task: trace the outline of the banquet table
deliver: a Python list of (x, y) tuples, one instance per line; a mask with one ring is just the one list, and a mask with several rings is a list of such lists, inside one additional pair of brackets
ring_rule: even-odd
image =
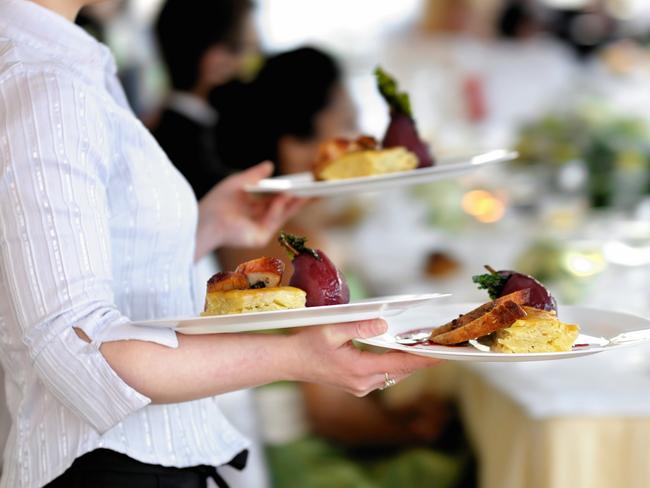
[[(650, 345), (638, 345), (583, 358), (529, 363), (447, 363), (454, 395), (460, 406), (464, 425), (477, 456), (480, 488), (638, 488), (650, 486)], [(405, 193), (382, 194), (372, 215), (357, 232), (354, 242), (346, 248), (359, 251), (352, 260), (376, 295), (438, 291), (452, 293), (453, 297), (439, 301), (478, 302), (485, 300), (485, 294), (471, 285), (471, 278), (486, 262), (498, 269), (513, 269), (515, 260), (540, 230), (548, 230), (538, 222), (512, 216), (493, 226), (466, 230), (460, 237), (425, 227), (421, 211)], [(627, 268), (610, 263), (601, 275), (587, 283), (579, 304), (650, 317), (650, 303), (647, 299), (650, 271), (648, 265)], [(422, 270), (431, 250), (449, 251), (461, 265), (460, 271), (446, 278), (422, 278)], [(609, 236), (597, 220), (588, 220), (579, 234), (604, 243)], [(427, 378), (418, 382), (408, 382), (412, 389), (433, 388), (439, 378)], [(606, 334), (611, 337), (623, 331), (615, 323)], [(588, 231), (595, 226), (600, 234), (594, 235)]]
[(553, 362), (527, 363), (476, 363), (472, 366), (463, 366), (458, 376), (458, 395), (465, 425), (479, 461), (479, 487), (484, 488), (608, 488), (615, 487), (640, 488), (650, 486), (650, 347), (643, 345), (590, 357)]

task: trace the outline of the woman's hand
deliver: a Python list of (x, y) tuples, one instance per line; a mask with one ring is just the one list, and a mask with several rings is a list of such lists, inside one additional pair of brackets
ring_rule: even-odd
[(354, 347), (351, 341), (356, 338), (368, 338), (383, 334), (388, 329), (385, 321), (378, 319), (374, 320), (304, 328), (295, 333), (291, 338), (293, 345), (289, 350), (293, 353), (292, 362), (293, 380), (303, 381), (336, 387), (360, 397), (384, 386), (386, 373), (393, 379), (398, 382), (417, 370), (432, 366), (441, 361), (400, 352), (389, 352), (381, 354), (360, 351)]
[(195, 256), (196, 260), (215, 249), (225, 245), (237, 247), (263, 247), (287, 220), (297, 213), (307, 200), (286, 195), (260, 196), (247, 193), (245, 187), (256, 183), (272, 174), (273, 166), (271, 162), (264, 162), (244, 171), (226, 178), (212, 189), (199, 203), (199, 218)]

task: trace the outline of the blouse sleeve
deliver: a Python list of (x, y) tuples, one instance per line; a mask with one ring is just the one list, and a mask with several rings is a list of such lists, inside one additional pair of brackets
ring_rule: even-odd
[[(98, 349), (102, 341), (128, 339), (148, 340), (176, 347), (176, 334), (168, 330), (141, 329), (131, 326), (115, 305), (113, 295), (108, 201), (106, 191), (111, 155), (107, 145), (106, 119), (97, 103), (88, 97), (81, 83), (52, 71), (34, 73), (25, 68), (16, 70), (8, 77), (0, 80), (0, 266), (6, 270), (9, 300), (21, 328), (20, 333), (32, 359), (36, 373), (47, 389), (69, 408), (100, 432), (106, 431), (130, 414), (148, 404), (150, 400), (127, 385), (112, 369)], [(73, 327), (83, 330), (93, 340), (90, 345), (77, 336)]]

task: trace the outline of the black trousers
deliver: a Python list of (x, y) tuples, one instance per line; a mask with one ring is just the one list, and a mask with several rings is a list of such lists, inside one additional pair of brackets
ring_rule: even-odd
[[(107, 449), (97, 449), (78, 458), (66, 472), (47, 485), (46, 488), (205, 488), (209, 478), (213, 478), (220, 488), (227, 488), (227, 484), (219, 475), (215, 467), (211, 466), (198, 466), (187, 468), (178, 468), (147, 464), (133, 459), (123, 454)], [(227, 464), (240, 470), (245, 467), (248, 451), (243, 451)]]

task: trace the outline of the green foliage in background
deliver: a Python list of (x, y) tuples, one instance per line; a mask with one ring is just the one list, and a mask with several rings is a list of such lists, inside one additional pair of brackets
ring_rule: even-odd
[(642, 190), (650, 195), (650, 131), (646, 123), (638, 118), (614, 112), (602, 105), (588, 104), (566, 112), (550, 114), (523, 127), (520, 132), (517, 148), (520, 155), (520, 164), (546, 164), (560, 166), (572, 161), (583, 161), (588, 169), (587, 191), (593, 207), (606, 207), (611, 206), (617, 183), (617, 174), (636, 174), (645, 179)]
[(270, 466), (272, 478), (272, 487), (277, 488), (290, 488), (294, 487), (309, 488), (374, 488), (373, 484), (367, 477), (362, 467), (351, 461), (346, 459), (342, 451), (323, 441), (313, 438), (308, 438), (277, 446), (271, 446), (267, 448), (267, 457)]
[(272, 475), (272, 487), (277, 488), (399, 488), (417, 486), (431, 488), (451, 488), (456, 487), (461, 477), (465, 460), (428, 449), (416, 448), (407, 450), (395, 456), (360, 460), (353, 457), (348, 452), (320, 439), (310, 437), (279, 446), (271, 446), (266, 449)]
[[(515, 267), (520, 272), (534, 276), (551, 289), (552, 292), (561, 303), (574, 304), (579, 303), (586, 298), (606, 265), (600, 247), (596, 244), (589, 246), (583, 244), (557, 241), (550, 239), (543, 239), (534, 242), (521, 253), (516, 260)], [(577, 258), (581, 260), (588, 260), (592, 267), (590, 273), (577, 274), (571, 263)]]

